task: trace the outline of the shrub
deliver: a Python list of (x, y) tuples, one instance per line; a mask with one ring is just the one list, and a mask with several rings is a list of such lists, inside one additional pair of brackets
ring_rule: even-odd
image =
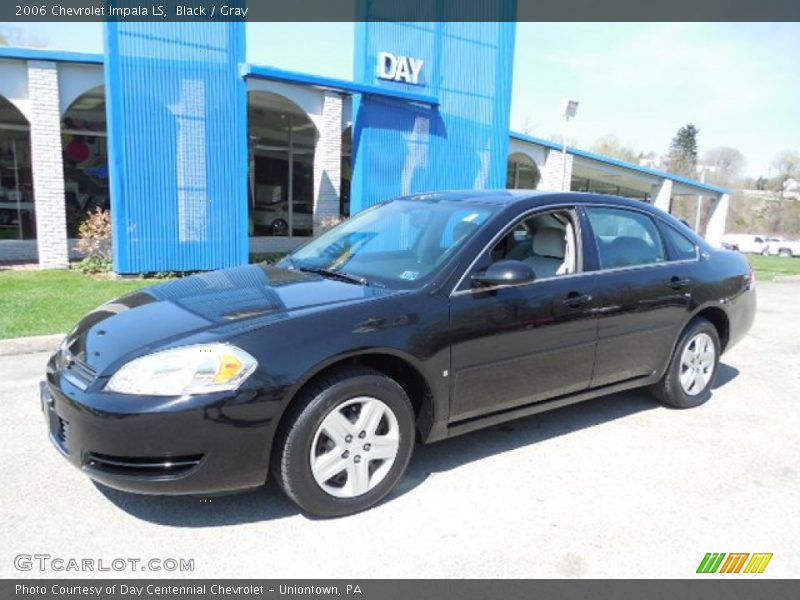
[(315, 235), (319, 235), (340, 224), (346, 220), (346, 218), (339, 216), (333, 216), (331, 217), (327, 217), (319, 221), (317, 229), (315, 232)]
[(110, 258), (106, 258), (95, 256), (88, 256), (77, 264), (76, 269), (87, 275), (106, 273), (110, 272), (112, 267), (112, 261)]
[(93, 274), (111, 271), (112, 257), (111, 234), (112, 236), (110, 211), (97, 208), (89, 213), (87, 217), (79, 226), (79, 234), (80, 238), (77, 244), (77, 249), (86, 256), (78, 266), (79, 270), (87, 274)]

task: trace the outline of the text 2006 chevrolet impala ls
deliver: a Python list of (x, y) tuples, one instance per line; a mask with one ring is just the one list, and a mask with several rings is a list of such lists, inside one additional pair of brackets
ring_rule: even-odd
[(327, 516), (351, 514), (379, 502), (403, 476), (416, 441), (429, 442), (612, 392), (648, 385), (662, 403), (683, 409), (708, 400), (720, 354), (738, 342), (752, 325), (756, 304), (753, 275), (743, 255), (714, 249), (675, 218), (643, 202), (589, 194), (492, 192), (432, 193), (402, 198), (368, 209), (295, 251), (275, 266), (255, 265), (207, 273), (158, 285), (103, 305), (80, 321), (50, 360), (41, 391), (51, 440), (67, 459), (97, 481), (122, 490), (155, 494), (213, 494), (263, 486), (270, 472), (289, 497), (311, 514)]

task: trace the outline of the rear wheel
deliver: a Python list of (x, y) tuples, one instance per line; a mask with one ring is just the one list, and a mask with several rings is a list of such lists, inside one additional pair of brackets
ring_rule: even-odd
[(721, 346), (716, 328), (707, 319), (695, 318), (686, 328), (680, 338), (666, 372), (661, 380), (652, 387), (653, 394), (664, 404), (676, 408), (688, 408), (698, 406), (709, 399), (713, 382), (717, 371)]
[(286, 220), (280, 218), (274, 220), (271, 225), (272, 235), (275, 236), (286, 236), (288, 233), (288, 224)]
[(324, 517), (340, 516), (357, 512), (373, 506), (386, 496), (401, 478), (411, 457), (414, 441), (414, 412), (404, 389), (392, 379), (375, 370), (361, 367), (353, 367), (335, 371), (316, 382), (301, 393), (280, 427), (273, 456), (272, 472), (285, 493), (307, 512)]
[(790, 248), (782, 248), (778, 250), (778, 255), (782, 257), (786, 257), (790, 258), (794, 255), (793, 254)]

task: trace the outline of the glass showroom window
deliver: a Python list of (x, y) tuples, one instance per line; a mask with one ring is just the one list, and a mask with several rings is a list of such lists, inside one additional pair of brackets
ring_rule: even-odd
[(593, 179), (574, 174), (571, 181), (571, 190), (601, 194), (608, 194), (620, 196), (647, 201), (650, 199), (650, 194), (645, 191), (630, 188), (613, 183)]
[(350, 215), (351, 180), (352, 176), (352, 127), (348, 126), (342, 133), (341, 146), (341, 171), (340, 194), (340, 216), (347, 219)]
[(30, 135), (28, 122), (19, 110), (5, 98), (0, 97), (0, 239), (36, 239), (34, 196), (32, 182)]
[(534, 161), (529, 157), (520, 153), (515, 153), (509, 156), (507, 175), (507, 183), (506, 187), (509, 189), (536, 189), (541, 178), (540, 172)]
[(77, 238), (80, 224), (86, 219), (88, 213), (99, 207), (102, 211), (110, 208), (105, 98), (103, 86), (91, 90), (78, 97), (67, 110), (62, 120), (62, 140), (68, 237)]
[(250, 167), (249, 172), (249, 227), (251, 236), (313, 236), (313, 166), (317, 132), (312, 122), (301, 109), (284, 97), (267, 92), (249, 92), (248, 98), (249, 142)]

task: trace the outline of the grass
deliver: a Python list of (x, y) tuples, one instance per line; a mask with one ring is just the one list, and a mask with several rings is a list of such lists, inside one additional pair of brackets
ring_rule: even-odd
[(0, 339), (45, 334), (66, 333), (86, 313), (109, 300), (144, 287), (160, 282), (154, 279), (118, 280), (95, 279), (76, 271), (10, 271), (0, 272)]
[(748, 257), (755, 272), (757, 281), (772, 281), (777, 277), (791, 275), (800, 275), (800, 258), (792, 258), (773, 256), (749, 255)]

